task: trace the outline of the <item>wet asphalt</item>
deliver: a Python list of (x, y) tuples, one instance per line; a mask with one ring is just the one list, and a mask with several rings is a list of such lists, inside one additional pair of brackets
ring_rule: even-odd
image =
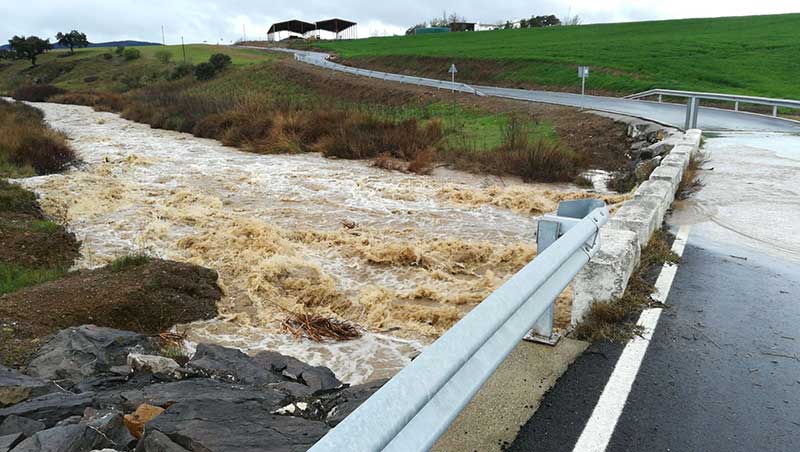
[[(758, 218), (759, 224), (747, 224), (749, 236), (738, 235), (728, 227), (732, 221), (720, 221), (726, 210), (721, 206), (713, 217), (698, 220), (693, 227), (663, 313), (606, 451), (718, 451), (723, 452), (800, 451), (800, 262), (794, 253), (780, 254), (760, 241), (771, 241), (778, 245), (792, 244), (791, 237), (769, 225), (779, 223), (778, 219)], [(543, 400), (540, 408), (522, 429), (508, 451), (572, 451), (622, 351), (623, 345), (596, 343), (576, 361)], [(777, 189), (792, 195), (779, 214), (800, 220), (800, 201), (790, 185), (796, 176), (790, 175), (783, 181), (776, 177)], [(726, 188), (724, 184), (746, 185), (757, 181), (727, 177), (709, 178), (709, 192)], [(716, 160), (742, 158), (738, 148), (726, 148), (718, 142)], [(725, 203), (752, 203), (746, 193)], [(779, 164), (800, 167), (800, 159), (792, 163), (783, 156)], [(749, 232), (759, 230), (757, 238)]]

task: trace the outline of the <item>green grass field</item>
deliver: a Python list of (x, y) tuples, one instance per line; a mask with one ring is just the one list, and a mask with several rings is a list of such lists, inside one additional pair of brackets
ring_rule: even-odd
[(588, 83), (590, 88), (617, 93), (633, 93), (657, 87), (661, 88), (710, 91), (800, 99), (800, 85), (797, 80), (800, 69), (800, 49), (798, 37), (800, 14), (661, 21), (531, 29), (377, 38), (332, 42), (319, 42), (316, 46), (335, 53), (352, 62), (414, 68), (414, 58), (426, 57), (441, 59), (441, 77), (445, 77), (448, 63), (490, 62), (473, 72), (482, 74), (484, 81), (574, 90), (578, 86), (577, 65), (589, 65), (594, 69)]

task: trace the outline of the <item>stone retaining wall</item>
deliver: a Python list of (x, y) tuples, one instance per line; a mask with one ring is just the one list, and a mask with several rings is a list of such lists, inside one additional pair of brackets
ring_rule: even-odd
[(684, 132), (674, 132), (661, 143), (675, 145), (652, 173), (647, 181), (643, 182), (636, 190), (633, 198), (624, 204), (601, 230), (601, 245), (599, 251), (574, 279), (573, 284), (572, 325), (579, 323), (588, 312), (593, 303), (608, 301), (623, 294), (631, 275), (639, 262), (642, 247), (646, 245), (652, 235), (661, 225), (673, 201), (684, 172), (688, 167), (691, 157), (699, 150), (702, 131), (695, 129)]

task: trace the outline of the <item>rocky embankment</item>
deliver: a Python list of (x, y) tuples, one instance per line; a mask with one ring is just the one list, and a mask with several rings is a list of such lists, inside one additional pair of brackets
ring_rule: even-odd
[(381, 386), (382, 381), (351, 387), (339, 381), (328, 368), (311, 366), (291, 357), (267, 350), (251, 357), (238, 350), (209, 344), (198, 344), (193, 357), (182, 357), (153, 338), (132, 332), (88, 325), (61, 330), (42, 346), (24, 369), (14, 370), (0, 366), (0, 452), (86, 451), (103, 450), (151, 452), (160, 451), (305, 451)]

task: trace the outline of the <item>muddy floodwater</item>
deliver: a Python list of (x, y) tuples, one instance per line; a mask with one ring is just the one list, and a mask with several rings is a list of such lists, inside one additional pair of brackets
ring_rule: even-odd
[[(241, 152), (213, 141), (175, 132), (155, 129), (81, 106), (37, 104), (51, 126), (66, 133), (84, 164), (63, 174), (27, 179), (19, 182), (38, 193), (45, 212), (64, 221), (83, 243), (79, 268), (99, 267), (126, 253), (139, 252), (217, 269), (225, 294), (218, 319), (179, 327), (192, 342), (210, 341), (249, 350), (273, 349), (334, 370), (341, 379), (353, 383), (393, 374), (416, 353), (535, 256), (536, 215), (555, 208), (565, 191), (440, 170), (429, 178), (373, 168), (366, 162), (325, 159), (318, 155), (258, 155)], [(364, 337), (349, 342), (320, 344), (287, 335), (280, 325), (289, 312), (306, 312), (345, 319), (364, 327)]]

